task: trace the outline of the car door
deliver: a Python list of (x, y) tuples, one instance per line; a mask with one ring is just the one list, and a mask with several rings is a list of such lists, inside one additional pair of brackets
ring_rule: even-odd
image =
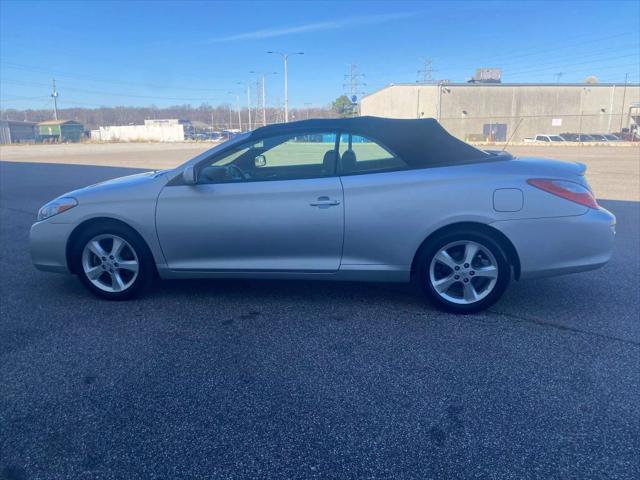
[(343, 235), (343, 195), (341, 183), (335, 172), (335, 133), (315, 132), (311, 134), (280, 135), (246, 143), (201, 162), (196, 168), (198, 179), (195, 185), (178, 184), (165, 186), (158, 199), (156, 217), (157, 233), (169, 268), (173, 270), (224, 271), (287, 271), (332, 272), (338, 270), (341, 258)]
[(417, 204), (416, 181), (412, 171), (406, 162), (375, 140), (357, 134), (343, 133), (340, 140), (338, 170), (343, 185), (345, 202), (345, 234), (341, 270), (376, 268), (390, 270), (408, 268), (414, 251), (415, 236), (421, 234), (415, 228), (426, 215), (437, 214), (437, 208), (431, 208), (427, 205)]

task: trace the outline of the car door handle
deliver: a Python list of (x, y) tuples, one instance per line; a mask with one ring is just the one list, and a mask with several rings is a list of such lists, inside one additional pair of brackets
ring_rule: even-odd
[(335, 206), (340, 204), (340, 200), (331, 200), (329, 197), (325, 196), (320, 196), (322, 197), (318, 197), (317, 201), (311, 202), (310, 201), (310, 206), (312, 206), (322, 208), (327, 208), (331, 206)]

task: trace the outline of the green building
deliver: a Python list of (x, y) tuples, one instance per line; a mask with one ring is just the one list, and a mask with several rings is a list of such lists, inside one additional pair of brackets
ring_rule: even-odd
[(84, 127), (81, 123), (71, 120), (49, 120), (51, 121), (40, 122), (38, 125), (38, 135), (42, 142), (77, 142), (82, 139), (84, 132)]

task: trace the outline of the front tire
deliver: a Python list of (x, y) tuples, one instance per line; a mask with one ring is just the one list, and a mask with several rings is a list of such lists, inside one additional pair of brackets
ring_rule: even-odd
[(444, 310), (456, 313), (473, 313), (486, 309), (498, 301), (507, 288), (511, 275), (510, 265), (504, 252), (498, 243), (489, 235), (474, 231), (458, 231), (438, 236), (424, 246), (418, 257), (417, 280), (422, 291), (431, 301)]
[(89, 291), (102, 298), (110, 300), (125, 300), (138, 295), (147, 290), (153, 279), (153, 258), (143, 239), (133, 230), (127, 226), (113, 223), (88, 227), (78, 237), (75, 242), (72, 255), (73, 267), (81, 282)]

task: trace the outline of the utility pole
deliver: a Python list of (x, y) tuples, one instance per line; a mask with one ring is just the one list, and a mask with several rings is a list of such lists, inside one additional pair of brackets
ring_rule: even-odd
[[(247, 96), (248, 118), (248, 130), (251, 131), (252, 129), (251, 106), (251, 99), (250, 90), (251, 82), (247, 82), (246, 84), (247, 92)], [(237, 82), (237, 85), (244, 85), (243, 82)]]
[(268, 54), (275, 54), (279, 55), (283, 58), (284, 64), (284, 100), (285, 120), (287, 124), (289, 115), (288, 114), (288, 59), (290, 55), (303, 55), (305, 52), (285, 53), (274, 51), (267, 51)]
[(365, 76), (363, 73), (358, 73), (358, 68), (356, 64), (351, 64), (349, 66), (348, 73), (344, 77), (347, 82), (343, 84), (343, 88), (345, 88), (350, 101), (353, 102), (352, 115), (356, 117), (357, 109), (357, 103), (358, 95), (362, 94), (361, 87), (367, 84), (359, 80)]
[(53, 79), (52, 84), (53, 82), (51, 97), (53, 98), (54, 104), (54, 119), (58, 121), (58, 116), (57, 101), (58, 93), (56, 89), (55, 79)]
[(420, 81), (420, 77), (422, 77), (422, 83), (427, 83), (429, 84), (434, 83), (433, 77), (432, 75), (434, 71), (432, 67), (432, 59), (423, 59), (423, 68), (417, 71), (418, 77), (418, 81)]
[(252, 129), (251, 107), (250, 87), (250, 83), (248, 83), (247, 86), (247, 97), (248, 113), (248, 117), (249, 131), (253, 130)]
[(309, 110), (312, 103), (308, 102), (305, 102), (304, 105), (306, 108), (306, 118), (308, 121), (309, 117)]
[(236, 105), (238, 112), (238, 127), (241, 132), (242, 130), (242, 124), (241, 113), (240, 98), (238, 94), (231, 91), (226, 92), (230, 95), (231, 95), (235, 96), (236, 100)]
[(625, 107), (626, 93), (628, 78), (628, 73), (626, 73), (625, 76), (625, 81), (623, 91), (622, 103), (621, 108), (620, 129), (619, 131), (622, 132), (623, 124), (623, 119), (625, 111)]
[(560, 80), (564, 73), (563, 72), (559, 72), (555, 74), (556, 79), (556, 83), (560, 83)]
[(263, 74), (262, 77), (262, 99), (263, 119), (263, 126), (267, 126), (266, 113), (266, 95), (265, 78), (265, 74)]

